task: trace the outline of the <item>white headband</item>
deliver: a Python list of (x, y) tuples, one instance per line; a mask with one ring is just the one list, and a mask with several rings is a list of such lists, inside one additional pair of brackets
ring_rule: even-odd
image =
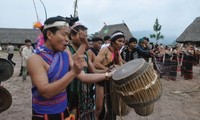
[(79, 23), (81, 22), (76, 22), (75, 24), (71, 26), (71, 29), (73, 29), (78, 26), (83, 24)]
[(119, 35), (123, 35), (124, 37), (124, 34), (120, 32), (118, 32), (114, 34), (111, 36), (111, 39)]
[(53, 24), (45, 25), (44, 26), (44, 30), (48, 28), (54, 27), (65, 26), (69, 26), (69, 24), (67, 22), (63, 21), (59, 21), (55, 22)]

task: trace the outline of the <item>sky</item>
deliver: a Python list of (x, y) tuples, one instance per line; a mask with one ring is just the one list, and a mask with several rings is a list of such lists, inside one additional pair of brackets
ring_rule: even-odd
[[(200, 0), (78, 0), (78, 15), (82, 24), (88, 27), (88, 33), (90, 34), (101, 30), (105, 22), (107, 25), (112, 24), (116, 24), (124, 22), (128, 25), (129, 29), (134, 32), (134, 31), (153, 30), (153, 26), (156, 18), (158, 18), (159, 22), (162, 26), (161, 33), (165, 36), (179, 36), (185, 29), (188, 26), (193, 22), (196, 17), (200, 17)], [(0, 28), (32, 28), (33, 23), (37, 21), (36, 13), (34, 7), (33, 0), (0, 0), (0, 13), (1, 17), (0, 22)], [(70, 14), (73, 14), (73, 8), (74, 0), (42, 0), (45, 5), (47, 12), (48, 17), (57, 16), (57, 15), (66, 16), (70, 16)], [(45, 20), (45, 13), (44, 8), (39, 0), (34, 0), (36, 5), (39, 21), (44, 22)]]

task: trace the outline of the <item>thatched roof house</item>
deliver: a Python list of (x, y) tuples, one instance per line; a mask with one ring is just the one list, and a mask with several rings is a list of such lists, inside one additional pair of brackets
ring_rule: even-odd
[(16, 45), (19, 46), (23, 44), (24, 44), (24, 40), (26, 39), (30, 39), (32, 42), (33, 43), (34, 43), (37, 37), (40, 33), (40, 31), (35, 29), (25, 29), (9, 28), (0, 28), (0, 41), (1, 45), (6, 45), (10, 42), (12, 44), (16, 46)]
[(102, 38), (107, 35), (111, 36), (115, 31), (119, 30), (123, 32), (124, 32), (125, 36), (125, 39), (128, 40), (132, 37), (132, 35), (128, 27), (125, 23), (121, 23), (121, 24), (107, 25), (104, 26), (98, 34), (97, 36), (99, 37), (103, 37)]
[(191, 42), (189, 43), (195, 44), (199, 46), (200, 46), (200, 17), (197, 17), (185, 30), (176, 40), (176, 42), (181, 43), (186, 43)]

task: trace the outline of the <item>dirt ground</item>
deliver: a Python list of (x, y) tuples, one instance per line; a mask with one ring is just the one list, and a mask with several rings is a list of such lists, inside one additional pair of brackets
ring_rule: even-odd
[[(181, 91), (190, 90), (196, 87), (200, 87), (200, 67), (194, 67), (194, 79), (188, 81), (184, 80), (180, 77), (179, 76), (177, 81), (168, 81), (164, 79), (161, 79), (161, 80), (163, 87), (163, 93), (161, 97), (155, 104), (154, 110), (152, 114), (146, 117), (138, 116), (132, 108), (131, 112), (126, 116), (121, 118), (119, 117), (118, 116), (118, 120), (124, 119), (125, 120), (200, 120), (200, 91), (178, 94), (173, 94), (169, 92), (176, 90)], [(11, 93), (12, 97), (12, 103), (11, 107), (7, 110), (1, 113), (0, 114), (0, 120), (31, 120), (31, 81), (29, 77), (28, 77), (27, 81), (23, 82), (21, 77), (18, 77), (19, 72), (20, 68), (20, 58), (18, 52), (16, 52), (13, 59), (17, 64), (14, 69), (14, 73), (12, 77), (8, 80), (4, 82), (0, 83)], [(6, 58), (7, 54), (1, 51), (0, 53), (0, 57), (2, 58)]]

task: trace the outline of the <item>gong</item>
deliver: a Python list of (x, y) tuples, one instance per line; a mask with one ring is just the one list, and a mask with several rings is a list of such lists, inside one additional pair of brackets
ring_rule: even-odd
[(1, 58), (0, 59), (0, 83), (2, 81), (6, 81), (7, 80), (11, 77), (12, 77), (14, 70), (13, 66), (8, 60)]
[(11, 95), (8, 90), (7, 91), (4, 87), (0, 86), (0, 113), (6, 110), (10, 107), (12, 103), (12, 99)]

